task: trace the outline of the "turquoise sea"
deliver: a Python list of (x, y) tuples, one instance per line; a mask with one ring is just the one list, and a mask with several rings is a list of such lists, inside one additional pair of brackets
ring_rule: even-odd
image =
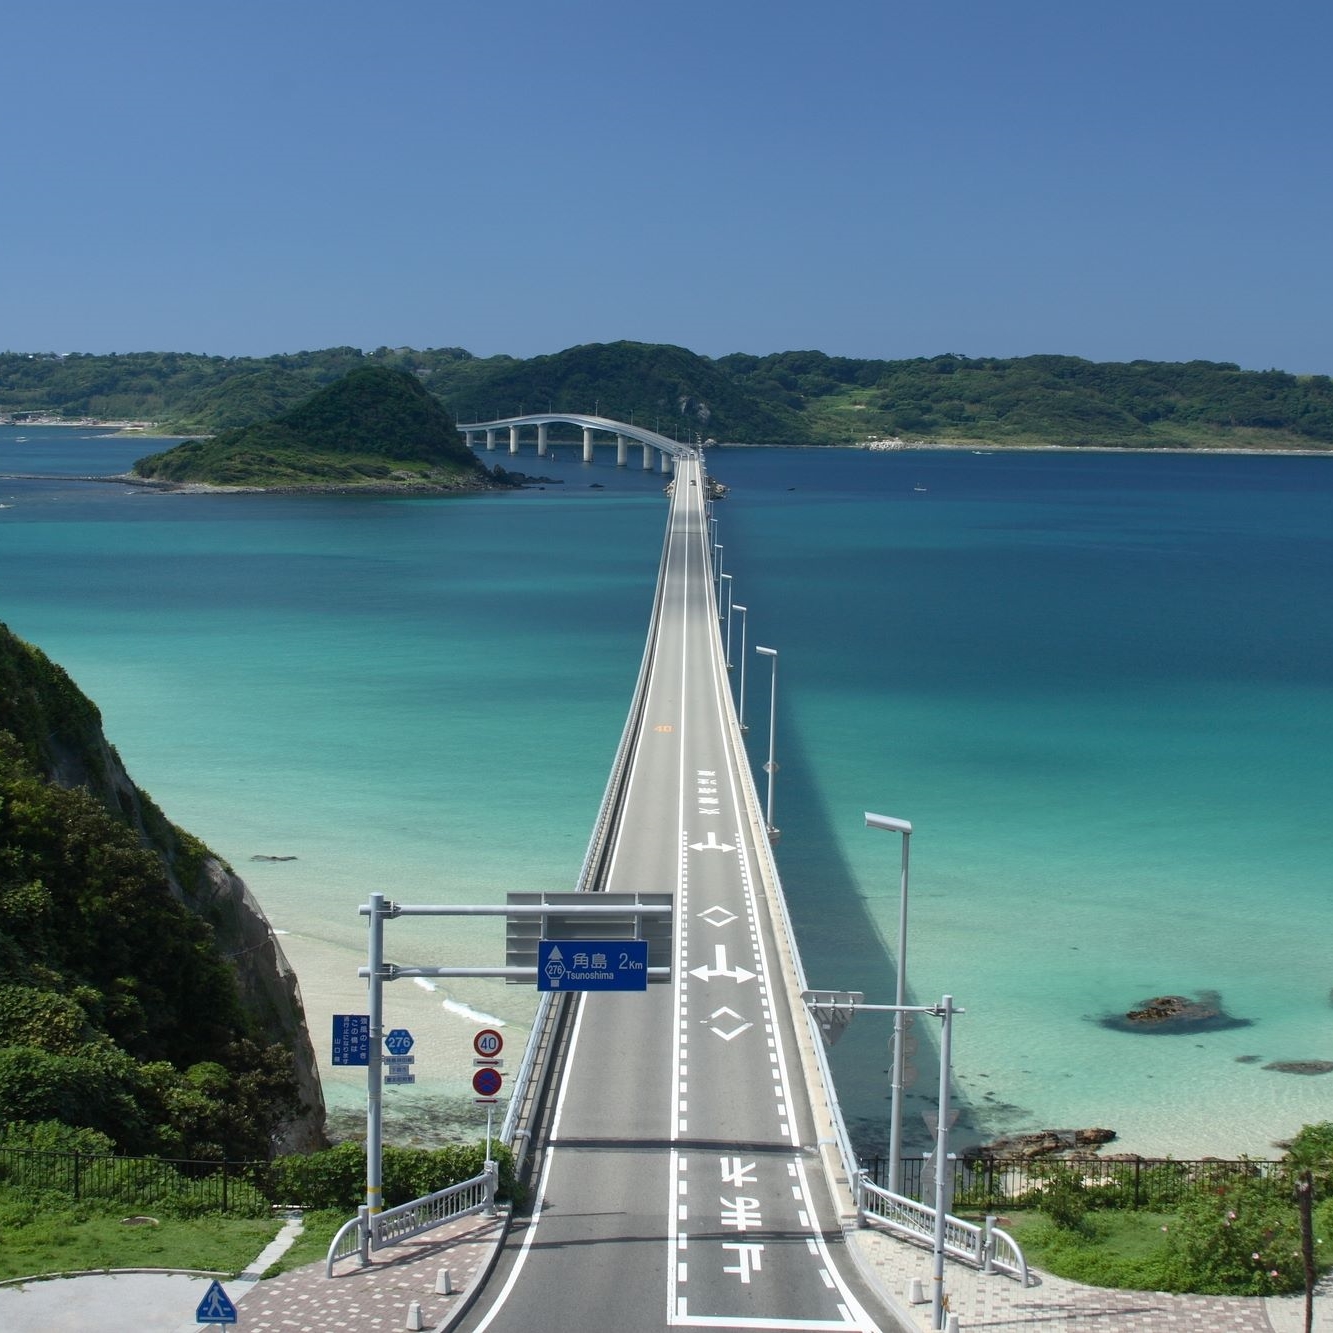
[[(1333, 1077), (1265, 1070), (1273, 1062), (1333, 1060), (1333, 460), (1295, 457), (718, 449), (708, 462), (732, 493), (717, 509), (724, 568), (748, 614), (747, 719), (757, 761), (766, 757), (769, 674), (753, 643), (779, 649), (776, 818), (783, 831), (777, 854), (811, 984), (892, 1000), (899, 842), (862, 825), (866, 808), (913, 820), (909, 986), (917, 1002), (955, 995), (955, 1089), (964, 1141), (1040, 1127), (1109, 1126), (1127, 1151), (1260, 1156), (1304, 1122), (1333, 1117)], [(569, 888), (580, 865), (641, 655), (665, 516), (660, 475), (577, 462), (571, 449), (553, 461), (519, 460), (565, 484), (494, 496), (440, 499), (160, 495), (112, 483), (0, 479), (0, 618), (67, 668), (102, 709), (108, 733), (141, 786), (245, 875), (284, 937), (322, 1047), (330, 1013), (359, 1010), (366, 931), (356, 909), (372, 889), (407, 902), (499, 900), (508, 888)], [(417, 1034), (417, 1085), (390, 1091), (395, 1132), (405, 1138), (472, 1124), (470, 1040), (480, 1014), (502, 1021), (515, 1063), (534, 1001), (527, 989), (480, 981), (390, 987), (389, 1019)], [(0, 474), (112, 474), (159, 444), (60, 428), (0, 428)], [(859, 1017), (833, 1053), (839, 1089), (859, 1139), (872, 1150), (885, 1136), (888, 1021)], [(497, 926), (393, 923), (388, 952), (396, 962), (470, 962), (498, 956)], [(1231, 1022), (1188, 1033), (1125, 1032), (1102, 1022), (1155, 994), (1214, 995)], [(918, 1024), (908, 1134), (920, 1146), (937, 1079), (935, 1023)], [(363, 1094), (354, 1073), (325, 1070), (331, 1103), (353, 1124)]]

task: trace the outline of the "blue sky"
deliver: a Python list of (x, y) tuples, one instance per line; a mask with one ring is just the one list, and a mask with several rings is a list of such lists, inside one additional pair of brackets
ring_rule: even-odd
[(255, 356), (336, 345), (453, 346), (523, 357), (618, 338), (677, 343), (708, 355), (810, 348), (857, 357), (1069, 353), (1097, 360), (1205, 358), (1303, 372), (1333, 373), (1333, 7), (1321, 0), (1060, 0), (936, 0), (675, 0), (671, 3), (538, 0), (229, 0), (228, 4), (79, 1), (11, 8), (4, 23), (4, 213), (0, 225), (0, 349), (19, 351), (186, 351)]

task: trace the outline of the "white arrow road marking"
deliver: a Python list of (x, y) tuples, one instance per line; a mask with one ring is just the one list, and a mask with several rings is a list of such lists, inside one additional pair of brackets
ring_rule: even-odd
[(718, 842), (715, 830), (709, 830), (706, 842), (690, 844), (691, 848), (698, 851), (709, 850), (717, 850), (725, 853), (735, 850), (733, 845)]
[(726, 1015), (740, 1024), (729, 1031), (724, 1031), (716, 1025), (711, 1026), (710, 1030), (725, 1041), (729, 1042), (754, 1025), (749, 1021), (741, 1021), (741, 1015), (726, 1007), (721, 1007), (713, 1012), (708, 1019), (710, 1025), (721, 1016)]
[(726, 946), (718, 943), (715, 947), (715, 962), (713, 967), (704, 966), (690, 970), (690, 974), (706, 982), (716, 977), (725, 977), (734, 978), (739, 984), (754, 978), (756, 974), (739, 966), (729, 970), (726, 960)]

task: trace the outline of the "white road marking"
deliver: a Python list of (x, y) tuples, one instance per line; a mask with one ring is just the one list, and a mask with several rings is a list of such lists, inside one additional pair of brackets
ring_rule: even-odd
[(697, 915), (714, 927), (722, 927), (738, 919), (736, 914), (719, 905), (715, 905)]
[[(753, 1023), (747, 1020), (742, 1020), (742, 1016), (729, 1008), (724, 1006), (714, 1011), (709, 1017), (710, 1031), (725, 1041), (729, 1042), (752, 1027)], [(725, 1015), (737, 1021), (737, 1025), (724, 1032), (714, 1021)]]
[(723, 1266), (722, 1273), (739, 1275), (742, 1284), (749, 1285), (752, 1273), (762, 1271), (762, 1255), (764, 1248), (763, 1243), (742, 1242), (744, 1243), (723, 1243), (721, 1248), (725, 1251), (734, 1251), (737, 1256), (737, 1264), (733, 1266)]
[(754, 978), (757, 974), (738, 965), (732, 969), (727, 966), (726, 944), (716, 944), (715, 949), (715, 958), (713, 967), (703, 966), (689, 970), (690, 974), (706, 982), (718, 977), (733, 978), (739, 985)]
[(721, 1176), (724, 1183), (736, 1186), (755, 1183), (757, 1178), (752, 1174), (756, 1169), (756, 1162), (743, 1163), (741, 1158), (736, 1156), (728, 1157), (724, 1156), (720, 1158)]
[[(734, 845), (716, 842), (716, 831), (708, 830), (708, 841), (690, 844), (691, 848), (696, 851), (714, 850), (726, 853), (735, 850)], [(700, 804), (719, 804), (715, 798), (700, 798)]]

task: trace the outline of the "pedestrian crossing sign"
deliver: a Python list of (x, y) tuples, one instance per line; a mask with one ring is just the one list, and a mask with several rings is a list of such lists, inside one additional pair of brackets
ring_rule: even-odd
[(227, 1295), (220, 1282), (214, 1279), (196, 1310), (196, 1322), (204, 1324), (235, 1324), (238, 1319), (236, 1307)]

